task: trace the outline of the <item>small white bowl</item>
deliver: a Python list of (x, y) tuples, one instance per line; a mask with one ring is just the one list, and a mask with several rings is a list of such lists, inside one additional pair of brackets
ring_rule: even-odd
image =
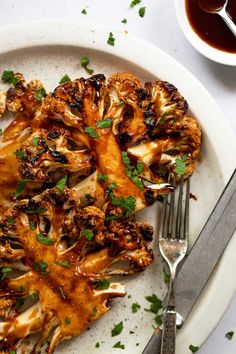
[(236, 54), (232, 53), (225, 52), (217, 49), (209, 45), (205, 42), (195, 33), (188, 20), (185, 5), (185, 0), (175, 0), (175, 8), (178, 21), (181, 29), (186, 38), (195, 49), (208, 58), (216, 62), (227, 65), (236, 66)]

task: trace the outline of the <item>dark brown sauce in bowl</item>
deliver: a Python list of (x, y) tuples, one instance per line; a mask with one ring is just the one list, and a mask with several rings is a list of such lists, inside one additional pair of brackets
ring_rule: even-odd
[[(218, 14), (214, 14), (208, 13), (202, 9), (199, 3), (199, 0), (185, 0), (185, 4), (188, 20), (191, 26), (198, 36), (204, 41), (211, 46), (217, 49), (227, 52), (232, 53), (236, 53), (236, 38), (224, 22), (222, 18)], [(229, 0), (227, 7), (227, 11), (231, 18), (236, 24), (236, 0)], [(225, 2), (221, 0), (204, 0), (207, 4), (208, 8), (210, 7), (210, 2), (212, 5), (212, 9), (215, 5), (215, 9), (220, 6)]]

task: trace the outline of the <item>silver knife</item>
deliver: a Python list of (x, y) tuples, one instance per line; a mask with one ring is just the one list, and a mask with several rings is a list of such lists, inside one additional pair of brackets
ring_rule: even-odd
[[(176, 297), (176, 310), (183, 318), (185, 322), (201, 294), (205, 286), (236, 229), (236, 170), (235, 170), (224, 190), (212, 212), (197, 239), (185, 261), (180, 269), (176, 279), (175, 287)], [(142, 354), (160, 354), (161, 338), (162, 329), (160, 327), (156, 329)]]

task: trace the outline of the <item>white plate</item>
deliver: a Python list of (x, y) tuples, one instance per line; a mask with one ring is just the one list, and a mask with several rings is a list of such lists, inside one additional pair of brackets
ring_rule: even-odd
[(208, 58), (216, 62), (223, 64), (234, 66), (236, 65), (236, 54), (223, 51), (217, 49), (211, 46), (201, 39), (193, 29), (190, 24), (187, 17), (185, 3), (186, 0), (175, 0), (175, 8), (178, 21), (180, 27), (184, 35), (191, 45), (203, 55)]
[[(235, 166), (236, 156), (236, 143), (235, 138), (224, 117), (213, 99), (202, 85), (182, 66), (164, 52), (148, 43), (125, 33), (112, 32), (116, 39), (114, 48), (106, 43), (110, 30), (74, 23), (36, 23), (1, 29), (0, 34), (0, 72), (7, 69), (13, 69), (24, 73), (27, 79), (37, 78), (42, 80), (48, 90), (56, 86), (61, 77), (66, 73), (72, 78), (87, 75), (80, 66), (80, 57), (85, 55), (90, 58), (91, 66), (95, 71), (107, 75), (120, 71), (130, 71), (137, 75), (143, 80), (154, 80), (158, 78), (172, 82), (188, 100), (192, 112), (199, 120), (203, 128), (204, 138), (202, 152), (202, 161), (193, 177), (191, 190), (198, 198), (197, 202), (191, 200), (191, 243), (196, 238), (232, 172)], [(111, 349), (118, 340), (125, 344), (127, 354), (140, 354), (152, 333), (153, 316), (143, 309), (148, 306), (145, 296), (155, 293), (162, 298), (165, 291), (162, 280), (162, 266), (160, 257), (156, 257), (154, 264), (143, 273), (130, 280), (126, 280), (128, 293), (132, 297), (114, 301), (111, 311), (78, 338), (64, 343), (57, 349), (57, 353), (69, 354), (82, 352), (87, 354), (100, 353), (117, 353), (117, 349)], [(236, 288), (236, 280), (235, 276), (236, 260), (234, 252), (236, 241), (235, 236), (224, 255), (202, 298), (198, 303), (185, 326), (178, 334), (177, 354), (189, 354), (189, 344), (200, 345), (210, 333), (219, 320), (230, 301)], [(156, 225), (156, 208), (152, 207), (142, 213), (142, 217)], [(119, 336), (111, 338), (111, 328), (122, 320), (124, 324), (124, 330)], [(134, 315), (131, 311), (131, 305), (134, 301), (142, 304), (142, 309)], [(96, 341), (101, 343), (100, 348), (95, 348)], [(136, 333), (129, 334), (130, 330)]]

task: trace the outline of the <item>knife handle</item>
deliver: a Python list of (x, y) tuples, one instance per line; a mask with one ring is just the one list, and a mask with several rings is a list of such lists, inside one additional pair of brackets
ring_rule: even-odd
[(167, 310), (164, 317), (163, 324), (163, 330), (161, 346), (161, 354), (175, 354), (176, 331), (176, 313), (175, 311)]

